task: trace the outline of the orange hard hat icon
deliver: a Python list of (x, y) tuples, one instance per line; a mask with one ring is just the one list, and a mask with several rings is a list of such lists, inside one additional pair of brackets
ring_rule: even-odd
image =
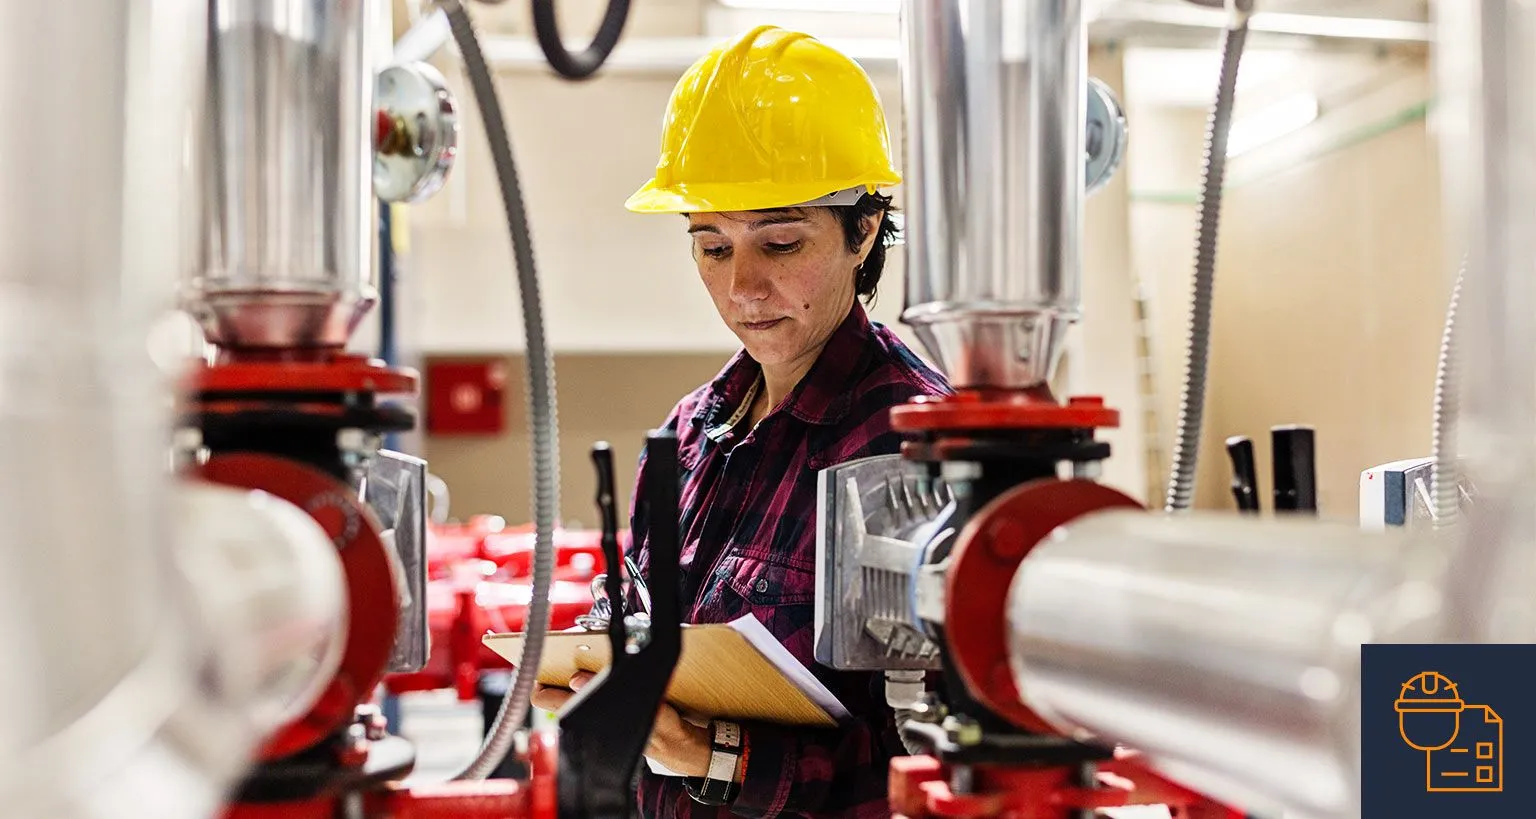
[(1466, 706), (1458, 691), (1455, 683), (1439, 672), (1427, 671), (1418, 674), (1402, 685), (1394, 707), (1399, 714), (1400, 732), (1405, 742), (1415, 749), (1429, 751), (1445, 748), (1454, 742), (1459, 732), (1460, 715)]

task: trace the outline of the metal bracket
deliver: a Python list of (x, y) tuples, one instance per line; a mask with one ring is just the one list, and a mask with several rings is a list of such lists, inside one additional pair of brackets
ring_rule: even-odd
[[(563, 819), (626, 819), (634, 813), (632, 778), (647, 744), (658, 707), (663, 700), (681, 650), (679, 594), (679, 502), (677, 440), (673, 433), (658, 431), (649, 435), (641, 491), (647, 514), (652, 618), (642, 643), (627, 626), (634, 618), (610, 618), (608, 625), (611, 665), (574, 696), (560, 714), (558, 814)], [(604, 442), (594, 446), (593, 458), (598, 474), (598, 504), (602, 518), (604, 555), (609, 567), (622, 566), (613, 499), (612, 453)], [(606, 583), (609, 600), (621, 597), (619, 573), (611, 571)]]

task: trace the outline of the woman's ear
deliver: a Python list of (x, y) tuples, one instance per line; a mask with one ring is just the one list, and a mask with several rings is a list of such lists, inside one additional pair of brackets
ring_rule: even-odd
[(879, 237), (879, 229), (885, 216), (884, 210), (862, 217), (862, 225), (865, 236), (859, 247), (858, 258), (858, 267), (866, 261)]

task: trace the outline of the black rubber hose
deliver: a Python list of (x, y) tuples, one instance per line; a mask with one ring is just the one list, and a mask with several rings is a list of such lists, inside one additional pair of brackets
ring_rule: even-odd
[(559, 507), (558, 434), (554, 371), (551, 351), (547, 348), (540, 291), (530, 231), (510, 142), (491, 71), (486, 63), (470, 19), (460, 0), (441, 0), (459, 49), (484, 123), (511, 235), (526, 338), (527, 401), (530, 427), (535, 541), (531, 598), (525, 624), (524, 645), (512, 685), (475, 759), (454, 779), (483, 779), (497, 768), (513, 746), (517, 730), (524, 725), (548, 627), (554, 560), (553, 530)]
[(1218, 92), (1208, 123), (1202, 182), (1198, 206), (1198, 227), (1184, 387), (1182, 392), (1176, 441), (1166, 498), (1166, 511), (1186, 510), (1192, 505), (1207, 385), (1218, 230), (1226, 163), (1227, 146), (1240, 61), (1248, 31), (1248, 15), (1239, 11), (1223, 34), (1222, 55)]
[(598, 31), (586, 49), (574, 55), (566, 49), (560, 34), (555, 0), (532, 0), (532, 14), (537, 41), (551, 67), (562, 76), (573, 81), (590, 78), (607, 59), (620, 38), (628, 17), (630, 0), (609, 0)]

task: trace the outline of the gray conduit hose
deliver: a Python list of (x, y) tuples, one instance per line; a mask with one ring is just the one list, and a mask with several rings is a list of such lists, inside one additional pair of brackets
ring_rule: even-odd
[(553, 530), (559, 507), (557, 413), (552, 356), (546, 345), (541, 298), (530, 233), (510, 143), (491, 72), (483, 57), (470, 18), (459, 0), (440, 1), (461, 54), (482, 117), (500, 187), (512, 241), (526, 338), (527, 398), (531, 438), (535, 540), (531, 599), (525, 623), (525, 641), (512, 685), (475, 759), (454, 780), (483, 779), (499, 766), (513, 746), (517, 733), (526, 721), (550, 615), (550, 594), (554, 564)]
[(1166, 497), (1166, 512), (1189, 510), (1193, 500), (1208, 372), (1214, 280), (1219, 221), (1226, 162), (1227, 144), (1239, 65), (1247, 35), (1252, 3), (1245, 0), (1227, 1), (1233, 17), (1223, 35), (1222, 56), (1218, 93), (1208, 121), (1202, 183), (1198, 206), (1198, 225), (1195, 266), (1184, 385), (1181, 400), (1176, 440)]
[(1447, 309), (1438, 361), (1435, 386), (1432, 449), (1433, 464), (1431, 486), (1435, 528), (1447, 526), (1456, 521), (1460, 510), (1460, 481), (1454, 441), (1459, 405), (1459, 384), (1457, 380), (1455, 338), (1457, 322), (1457, 309), (1468, 262), (1464, 259), (1454, 283)]
[(914, 713), (911, 709), (894, 708), (895, 725), (902, 744), (909, 755), (917, 756), (926, 754), (930, 751), (921, 743), (910, 739), (901, 733), (901, 729), (915, 717)]

